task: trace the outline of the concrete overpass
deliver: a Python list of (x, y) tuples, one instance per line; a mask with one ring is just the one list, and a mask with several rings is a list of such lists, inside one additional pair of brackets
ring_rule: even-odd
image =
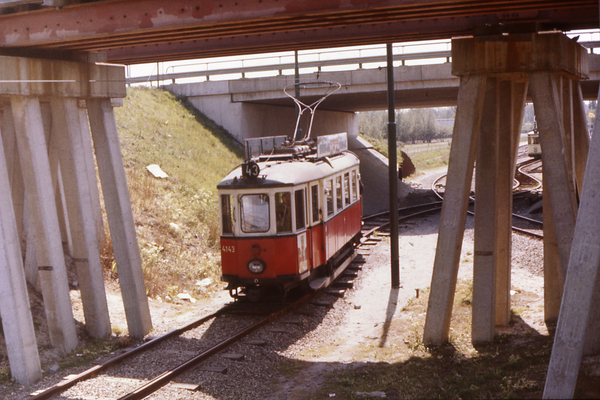
[[(241, 144), (245, 138), (286, 134), (291, 136), (295, 122), (293, 101), (282, 92), (285, 86), (294, 83), (294, 76), (279, 75), (270, 77), (224, 81), (208, 81), (195, 83), (167, 85), (163, 87), (177, 95), (185, 96), (199, 110), (229, 131)], [(301, 75), (301, 81), (322, 80), (340, 82), (343, 88), (321, 104), (315, 118), (315, 132), (331, 133), (345, 131), (353, 138), (358, 134), (357, 118), (353, 113), (362, 111), (383, 110), (387, 108), (386, 69), (357, 69), (351, 71), (321, 72)], [(448, 62), (442, 64), (395, 67), (395, 103), (397, 108), (410, 108), (456, 106), (460, 79), (452, 73), (452, 64)], [(584, 100), (596, 100), (600, 78), (600, 55), (589, 53), (588, 58), (590, 79), (580, 82)], [(318, 89), (302, 90), (301, 95), (304, 102), (310, 103), (320, 97)], [(244, 69), (235, 69), (240, 73)]]

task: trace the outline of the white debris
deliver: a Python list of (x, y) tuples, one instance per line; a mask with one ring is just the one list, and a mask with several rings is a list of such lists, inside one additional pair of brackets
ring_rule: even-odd
[(185, 301), (190, 301), (191, 303), (195, 303), (196, 301), (196, 299), (192, 298), (189, 294), (185, 293), (181, 293), (177, 295), (178, 298)]
[(159, 178), (168, 178), (168, 175), (161, 169), (159, 165), (155, 164), (151, 164), (146, 167), (146, 168), (154, 177)]
[(196, 286), (205, 287), (209, 286), (213, 281), (211, 278), (207, 278), (200, 280), (196, 282)]

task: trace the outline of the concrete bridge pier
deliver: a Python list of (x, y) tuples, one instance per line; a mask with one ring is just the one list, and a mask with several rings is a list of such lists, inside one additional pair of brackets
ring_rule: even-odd
[[(141, 337), (152, 329), (134, 226), (112, 106), (110, 98), (123, 98), (126, 93), (123, 67), (12, 57), (0, 57), (0, 214), (0, 310), (12, 374), (19, 383), (30, 384), (42, 377), (27, 290), (26, 279), (42, 291), (51, 344), (65, 352), (73, 351), (78, 344), (70, 297), (64, 247), (75, 266), (83, 304), (86, 328), (91, 336), (101, 338), (110, 336), (111, 332), (99, 250), (99, 231), (102, 225), (89, 125), (93, 132), (95, 149), (123, 295), (130, 336)], [(23, 250), (25, 254), (26, 271), (23, 261)]]
[[(587, 78), (587, 51), (561, 33), (535, 33), (454, 39), (452, 43), (453, 74), (460, 77), (458, 105), (449, 164), (446, 191), (441, 217), (439, 235), (424, 333), (424, 342), (437, 345), (447, 342), (474, 163), (477, 159), (476, 187), (472, 341), (487, 342), (493, 340), (496, 325), (506, 325), (510, 318), (510, 214), (511, 210), (510, 185), (514, 171), (515, 155), (527, 88), (532, 96), (542, 144), (545, 183), (544, 210), (555, 226), (544, 228), (550, 231), (546, 265), (545, 277), (547, 284), (545, 296), (560, 301), (551, 290), (560, 291), (567, 269), (558, 271), (557, 258), (562, 266), (568, 265), (577, 212), (576, 190), (577, 184), (576, 171), (583, 174), (581, 166), (587, 156), (584, 144), (575, 145), (575, 139), (585, 142), (586, 133), (580, 116), (583, 105), (577, 80)], [(557, 245), (552, 247), (553, 234)]]

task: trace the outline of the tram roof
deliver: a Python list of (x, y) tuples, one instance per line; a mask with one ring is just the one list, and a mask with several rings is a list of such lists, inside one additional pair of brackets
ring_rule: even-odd
[(255, 180), (249, 180), (242, 177), (242, 164), (230, 172), (216, 187), (221, 190), (232, 189), (269, 188), (274, 187), (289, 186), (293, 186), (322, 179), (328, 176), (335, 174), (359, 164), (359, 159), (354, 153), (348, 152), (344, 152), (343, 154), (314, 161), (305, 159), (298, 160), (257, 162), (260, 168), (259, 178)]

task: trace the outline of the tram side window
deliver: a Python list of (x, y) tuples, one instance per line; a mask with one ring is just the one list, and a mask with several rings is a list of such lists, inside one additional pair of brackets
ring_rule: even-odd
[(343, 188), (344, 194), (344, 206), (348, 206), (350, 203), (350, 187), (349, 172), (344, 173), (344, 184)]
[(319, 221), (319, 202), (318, 189), (318, 185), (314, 185), (312, 186), (311, 186), (312, 218), (312, 222), (314, 223)]
[(333, 215), (334, 211), (333, 204), (333, 183), (331, 179), (325, 181), (324, 190), (327, 208), (327, 215), (328, 217), (332, 215)]
[(295, 191), (295, 208), (296, 226), (296, 230), (299, 230), (305, 228), (305, 200), (304, 189), (300, 189)]
[(227, 194), (228, 195), (221, 195), (221, 207), (222, 213), (221, 217), (222, 223), (222, 233), (225, 235), (233, 235), (233, 210), (231, 198), (231, 195)]
[(337, 211), (341, 211), (343, 207), (342, 198), (342, 177), (337, 175), (336, 180), (336, 203)]
[(290, 192), (277, 192), (275, 196), (276, 224), (278, 233), (285, 232), (292, 232), (291, 201), (291, 196)]
[(241, 228), (243, 232), (248, 233), (268, 232), (270, 226), (269, 221), (269, 196), (266, 194), (251, 194), (247, 195), (242, 195), (240, 199), (240, 206)]
[(353, 170), (352, 173), (352, 177), (351, 181), (352, 187), (352, 201), (354, 201), (356, 200), (358, 195), (357, 180), (357, 174), (356, 170)]

